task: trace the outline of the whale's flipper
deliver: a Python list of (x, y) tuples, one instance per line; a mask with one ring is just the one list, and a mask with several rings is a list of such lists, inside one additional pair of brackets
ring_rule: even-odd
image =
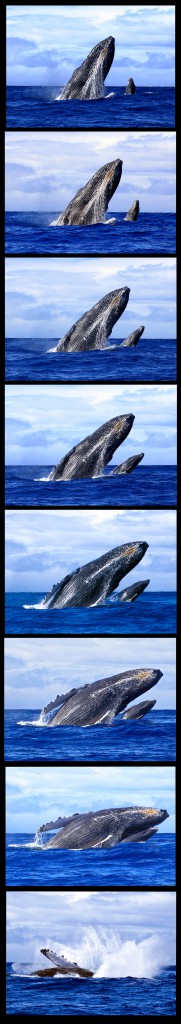
[(139, 455), (134, 455), (136, 456), (131, 457), (124, 462), (122, 463), (111, 472), (111, 476), (119, 475), (123, 475), (130, 474), (137, 466), (142, 460), (144, 456), (144, 453), (140, 453)]
[(119, 348), (126, 347), (135, 347), (137, 344), (145, 329), (145, 326), (140, 326), (142, 327), (138, 328), (133, 332), (123, 341), (119, 347)]
[(126, 87), (124, 95), (133, 95), (136, 91), (136, 87), (134, 81), (132, 77), (131, 76), (128, 80), (128, 83)]
[(126, 216), (124, 219), (126, 221), (136, 221), (138, 217), (140, 207), (139, 205), (139, 201), (137, 200), (136, 199), (133, 203)]

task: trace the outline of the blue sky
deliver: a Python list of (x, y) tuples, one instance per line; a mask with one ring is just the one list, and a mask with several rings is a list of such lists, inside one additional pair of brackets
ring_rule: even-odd
[(31, 385), (6, 385), (6, 464), (52, 465), (56, 463), (76, 444), (112, 417), (132, 412), (136, 416), (131, 432), (113, 456), (113, 464), (117, 464), (132, 455), (144, 450), (144, 464), (176, 464), (176, 387), (167, 385), (130, 385), (125, 386), (115, 385)]
[(128, 975), (132, 974), (136, 951), (140, 952), (142, 960), (141, 975), (146, 976), (148, 971), (148, 958), (154, 974), (157, 967), (175, 963), (175, 912), (176, 898), (174, 892), (100, 892), (96, 891), (40, 892), (31, 890), (31, 892), (7, 892), (7, 960), (18, 962), (32, 962), (37, 966), (43, 966), (43, 959), (39, 951), (41, 947), (47, 947), (67, 956), (74, 952), (74, 959), (82, 965), (96, 969), (104, 962), (104, 974), (111, 976), (111, 957), (114, 949), (119, 974), (123, 974), (121, 952), (126, 953), (125, 943), (129, 943), (129, 957), (127, 952)]
[(175, 576), (176, 562), (176, 513), (172, 511), (134, 511), (91, 510), (85, 511), (80, 509), (72, 511), (47, 510), (25, 511), (6, 511), (6, 591), (47, 592), (57, 581), (63, 579), (66, 574), (118, 545), (135, 541), (146, 541), (150, 546), (139, 565), (130, 572), (127, 581), (130, 585), (138, 579), (150, 578), (150, 590), (176, 590)]
[(7, 5), (7, 84), (38, 85), (63, 85), (70, 77), (75, 67), (79, 66), (93, 47), (101, 40), (111, 34), (115, 37), (116, 43), (115, 58), (107, 79), (106, 84), (116, 85), (125, 85), (130, 74), (134, 77), (136, 85), (174, 85), (174, 16), (175, 10), (174, 5), (113, 5), (84, 7), (80, 6), (38, 5)]
[(5, 638), (5, 703), (8, 708), (24, 708), (41, 709), (60, 692), (67, 692), (74, 686), (83, 685), (119, 672), (142, 667), (160, 668), (164, 675), (153, 690), (148, 693), (148, 698), (155, 698), (157, 702), (156, 709), (175, 708), (176, 690), (176, 638), (154, 638), (148, 637), (124, 638), (114, 637), (114, 639), (105, 637), (87, 638), (71, 637), (71, 642), (66, 638), (33, 638)]
[(51, 767), (18, 767), (14, 766), (6, 768), (6, 832), (23, 833), (35, 833), (40, 825), (48, 821), (77, 812), (82, 812), (120, 806), (145, 806), (159, 809), (164, 808), (168, 811), (169, 817), (159, 827), (159, 832), (173, 832), (175, 828), (175, 769), (171, 767), (156, 767), (148, 766), (119, 768), (111, 766), (103, 767)]
[(176, 336), (176, 261), (174, 257), (138, 257), (60, 258), (7, 257), (5, 261), (6, 277), (6, 335), (10, 337), (22, 337), (26, 339), (33, 337), (60, 338), (82, 314), (99, 300), (103, 295), (116, 288), (127, 286), (131, 289), (128, 304), (122, 317), (113, 329), (112, 337), (126, 337), (133, 329), (145, 323), (145, 338), (171, 338)]
[(6, 209), (10, 211), (60, 212), (64, 210), (79, 188), (84, 186), (94, 173), (108, 161), (121, 158), (123, 162), (121, 181), (109, 205), (109, 210), (118, 211), (127, 211), (135, 198), (139, 199), (141, 212), (175, 212), (175, 132), (112, 131), (74, 132), (69, 131), (51, 132), (42, 131), (14, 132), (6, 132)]

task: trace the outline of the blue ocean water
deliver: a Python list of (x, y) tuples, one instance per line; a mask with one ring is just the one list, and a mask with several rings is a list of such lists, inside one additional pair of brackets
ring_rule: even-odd
[(107, 219), (116, 217), (116, 224), (97, 224), (85, 226), (49, 226), (59, 217), (61, 210), (46, 212), (7, 212), (5, 220), (5, 252), (13, 254), (57, 254), (65, 255), (80, 254), (117, 254), (121, 255), (128, 254), (132, 255), (137, 253), (147, 255), (159, 253), (166, 254), (176, 254), (176, 217), (174, 213), (140, 213), (137, 222), (126, 222), (124, 219), (127, 212), (107, 212)]
[[(35, 844), (35, 834), (28, 834), (8, 833), (6, 837), (6, 885), (11, 886), (64, 886), (69, 887), (80, 886), (109, 886), (119, 885), (131, 887), (136, 886), (175, 886), (175, 833), (159, 833), (144, 843), (121, 843), (115, 847), (104, 849), (69, 850), (61, 849), (46, 849)], [(44, 839), (45, 844), (51, 837), (49, 833)]]
[[(127, 977), (123, 978), (78, 979), (65, 977), (41, 978), (30, 977), (31, 968), (27, 965), (27, 973), (24, 977), (19, 964), (19, 973), (14, 973), (12, 963), (7, 963), (7, 971), (6, 1010), (7, 1014), (36, 1015), (97, 1015), (118, 1016), (131, 1015), (176, 1015), (175, 1003), (176, 986), (175, 967), (165, 968), (153, 979)], [(22, 964), (25, 971), (27, 964)]]
[(40, 717), (40, 709), (21, 709), (5, 710), (4, 741), (4, 756), (6, 761), (32, 761), (37, 762), (46, 761), (55, 762), (64, 761), (69, 763), (80, 762), (147, 762), (162, 761), (166, 762), (175, 761), (176, 755), (176, 717), (175, 710), (151, 710), (143, 719), (135, 721), (125, 720), (119, 717), (112, 726), (100, 726), (85, 728), (73, 726), (47, 728), (38, 724)]
[(107, 472), (103, 478), (55, 482), (42, 479), (48, 477), (53, 466), (35, 466), (6, 466), (5, 501), (7, 506), (25, 506), (37, 507), (56, 506), (61, 507), (65, 506), (118, 507), (122, 506), (135, 507), (165, 506), (170, 507), (176, 506), (177, 496), (177, 470), (175, 466), (138, 466), (132, 473), (125, 476), (112, 476)]
[(176, 380), (176, 339), (142, 339), (135, 348), (118, 348), (125, 336), (119, 339), (114, 338), (113, 343), (117, 345), (117, 349), (111, 350), (74, 353), (54, 353), (48, 350), (55, 348), (58, 343), (58, 338), (6, 338), (6, 380), (17, 381), (90, 381), (94, 380), (113, 381), (156, 381), (163, 382)]
[(175, 87), (137, 87), (134, 96), (125, 95), (125, 86), (112, 86), (105, 87), (105, 97), (113, 92), (109, 104), (103, 100), (83, 101), (68, 101), (56, 102), (56, 98), (60, 95), (62, 86), (48, 87), (37, 87), (7, 86), (6, 126), (14, 128), (70, 128), (118, 128), (143, 127), (166, 128), (175, 126)]
[(40, 609), (34, 606), (40, 604), (46, 593), (7, 592), (5, 606), (5, 631), (6, 635), (123, 635), (172, 635), (176, 633), (176, 593), (171, 591), (157, 592), (145, 592), (132, 604), (112, 604), (108, 602), (102, 607), (55, 609)]

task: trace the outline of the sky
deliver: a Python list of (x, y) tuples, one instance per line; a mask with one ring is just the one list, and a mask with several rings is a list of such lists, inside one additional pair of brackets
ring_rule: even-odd
[[(147, 698), (154, 696), (157, 702), (156, 709), (175, 708), (176, 692), (176, 638), (138, 637), (123, 638), (94, 637), (88, 638), (71, 637), (71, 642), (66, 638), (51, 637), (35, 638), (16, 637), (5, 639), (5, 704), (7, 708), (17, 708), (41, 709), (59, 693), (67, 692), (72, 688), (131, 669), (146, 667), (159, 668), (164, 674)], [(140, 696), (133, 702), (138, 704)]]
[[(142, 975), (147, 974), (148, 962), (148, 952), (150, 964), (155, 970), (158, 966), (175, 963), (175, 915), (176, 897), (174, 892), (127, 892), (89, 891), (44, 892), (30, 890), (32, 892), (7, 892), (7, 960), (18, 962), (33, 962), (37, 966), (43, 966), (43, 959), (39, 951), (41, 947), (47, 947), (67, 956), (73, 953), (73, 958), (81, 965), (97, 969), (104, 960), (106, 968), (108, 954), (111, 975), (111, 954), (114, 949), (117, 954), (119, 973), (124, 973), (121, 969), (121, 949), (125, 951), (125, 942), (131, 943), (132, 969), (138, 943), (142, 957)], [(152, 938), (152, 953), (148, 943)], [(125, 972), (130, 975), (133, 971), (129, 969)], [(130, 957), (128, 963), (130, 967)]]
[(85, 185), (98, 169), (110, 161), (118, 158), (123, 161), (122, 176), (118, 187), (109, 205), (109, 210), (127, 212), (134, 199), (139, 198), (141, 212), (175, 212), (175, 132), (111, 131), (81, 131), (35, 132), (11, 131), (6, 133), (6, 207), (8, 211), (62, 212), (78, 190)]
[(72, 814), (112, 807), (144, 806), (167, 810), (169, 817), (159, 827), (159, 832), (175, 832), (175, 769), (171, 767), (154, 767), (150, 766), (122, 767), (105, 766), (101, 767), (52, 767), (18, 767), (14, 766), (6, 768), (6, 832), (21, 833), (36, 833), (39, 826), (49, 821)]
[(174, 19), (175, 9), (174, 5), (137, 5), (81, 6), (37, 5), (7, 5), (7, 84), (34, 85), (63, 85), (70, 77), (75, 68), (80, 65), (92, 48), (99, 42), (110, 34), (114, 36), (116, 41), (115, 57), (105, 85), (125, 85), (129, 76), (132, 75), (137, 85), (174, 85), (174, 66), (175, 58)]
[[(63, 336), (77, 319), (107, 293), (119, 287), (129, 286), (130, 290), (129, 300), (125, 312), (113, 329), (112, 337), (124, 338), (141, 324), (145, 323), (145, 338), (176, 338), (176, 257), (105, 257), (51, 258), (40, 258), (23, 257), (5, 258), (6, 284), (6, 336), (29, 338), (35, 337), (56, 338)], [(60, 359), (60, 353), (55, 356)]]
[[(47, 593), (55, 583), (74, 570), (119, 545), (136, 541), (145, 541), (150, 545), (142, 560), (127, 576), (127, 585), (150, 577), (150, 591), (176, 590), (175, 572), (176, 568), (176, 513), (172, 511), (151, 511), (79, 510), (71, 511), (67, 510), (6, 511), (6, 591)], [(124, 589), (124, 581), (119, 588)]]
[(144, 464), (165, 465), (176, 463), (176, 386), (172, 385), (99, 385), (6, 385), (6, 464), (54, 465), (76, 444), (112, 417), (126, 414), (132, 412), (135, 418), (131, 432), (114, 454), (112, 464), (116, 465), (133, 455), (144, 450)]

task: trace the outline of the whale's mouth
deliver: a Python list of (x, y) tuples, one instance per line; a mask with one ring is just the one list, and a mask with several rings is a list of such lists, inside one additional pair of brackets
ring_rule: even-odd
[(145, 811), (145, 821), (140, 821), (132, 823), (132, 825), (127, 826), (123, 831), (122, 840), (131, 839), (134, 841), (134, 837), (144, 839), (144, 837), (151, 829), (152, 836), (156, 834), (158, 830), (158, 826), (169, 816), (167, 810), (161, 810), (157, 812), (153, 809)]

